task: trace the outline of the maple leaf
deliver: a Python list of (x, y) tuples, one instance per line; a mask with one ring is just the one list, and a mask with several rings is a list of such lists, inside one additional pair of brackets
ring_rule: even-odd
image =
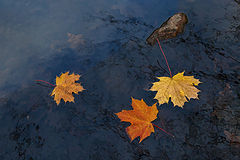
[(226, 139), (232, 143), (239, 143), (240, 145), (240, 136), (235, 135), (231, 133), (226, 130), (224, 130), (224, 134), (226, 135)]
[(69, 72), (65, 72), (67, 73), (62, 73), (60, 77), (56, 77), (56, 86), (52, 92), (51, 95), (52, 97), (54, 94), (54, 100), (55, 100), (57, 104), (57, 106), (60, 102), (62, 98), (65, 102), (74, 102), (74, 98), (72, 94), (73, 93), (78, 94), (78, 92), (80, 92), (84, 90), (80, 83), (76, 83), (75, 81), (78, 81), (80, 77), (80, 75), (76, 74), (72, 73), (74, 74), (69, 75)]
[(157, 99), (159, 104), (168, 103), (170, 97), (175, 107), (176, 106), (183, 107), (184, 103), (188, 101), (186, 98), (186, 96), (189, 100), (192, 98), (198, 99), (198, 92), (201, 92), (194, 86), (196, 86), (200, 83), (202, 83), (197, 79), (196, 79), (192, 76), (183, 76), (184, 72), (177, 74), (171, 78), (169, 77), (156, 77), (160, 80), (158, 82), (154, 82), (152, 87), (149, 89), (152, 91), (157, 91), (157, 93), (154, 99)]
[(126, 133), (127, 131), (129, 138), (130, 136), (131, 141), (135, 139), (136, 137), (140, 136), (140, 140), (139, 143), (144, 139), (149, 136), (150, 136), (151, 133), (154, 132), (154, 128), (151, 122), (157, 118), (158, 111), (156, 105), (156, 103), (152, 106), (149, 107), (143, 100), (144, 99), (139, 100), (132, 98), (132, 104), (133, 110), (122, 110), (121, 112), (117, 113), (115, 113), (119, 118), (121, 121), (130, 122), (131, 124), (130, 126), (126, 128)]

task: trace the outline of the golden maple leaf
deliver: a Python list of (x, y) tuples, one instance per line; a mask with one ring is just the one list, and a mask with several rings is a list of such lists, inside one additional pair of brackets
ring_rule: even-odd
[(132, 104), (133, 110), (123, 110), (120, 112), (115, 114), (122, 120), (120, 121), (130, 122), (131, 124), (130, 126), (126, 128), (126, 133), (127, 131), (129, 138), (130, 136), (131, 141), (135, 139), (136, 137), (140, 136), (140, 140), (139, 143), (144, 139), (149, 136), (150, 136), (151, 133), (154, 132), (154, 128), (151, 122), (157, 118), (158, 111), (156, 106), (156, 102), (153, 106), (149, 107), (143, 100), (139, 100), (132, 98)]
[(192, 76), (183, 76), (184, 72), (177, 74), (171, 78), (169, 77), (156, 77), (160, 80), (158, 82), (154, 82), (152, 87), (149, 89), (152, 91), (157, 91), (157, 93), (154, 99), (157, 99), (159, 104), (168, 103), (170, 97), (175, 107), (176, 106), (183, 107), (184, 103), (188, 101), (186, 98), (186, 96), (189, 100), (192, 98), (198, 99), (198, 92), (201, 90), (199, 90), (194, 86), (196, 86), (200, 83), (202, 83), (197, 79), (196, 79)]
[(67, 73), (62, 73), (60, 77), (56, 77), (56, 86), (52, 92), (51, 96), (55, 95), (54, 96), (54, 100), (55, 100), (57, 104), (57, 106), (60, 102), (62, 98), (65, 102), (74, 102), (74, 98), (72, 94), (73, 93), (78, 94), (78, 92), (80, 92), (84, 90), (80, 83), (76, 83), (75, 81), (78, 81), (80, 77), (80, 75), (76, 74), (72, 73), (74, 74), (69, 75), (69, 72), (65, 72)]

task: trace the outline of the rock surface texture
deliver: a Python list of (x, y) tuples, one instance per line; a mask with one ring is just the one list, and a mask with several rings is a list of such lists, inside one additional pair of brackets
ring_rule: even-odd
[(168, 18), (168, 20), (163, 23), (160, 27), (153, 31), (153, 33), (146, 39), (147, 43), (153, 46), (156, 42), (157, 37), (160, 40), (165, 40), (167, 39), (176, 37), (178, 34), (183, 32), (185, 24), (187, 24), (188, 20), (186, 14), (182, 13), (178, 13)]

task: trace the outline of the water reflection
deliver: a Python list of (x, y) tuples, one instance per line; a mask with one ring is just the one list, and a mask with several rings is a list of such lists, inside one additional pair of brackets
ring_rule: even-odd
[[(4, 148), (0, 153), (0, 159), (165, 159), (228, 159), (238, 159), (239, 142), (232, 142), (228, 135), (233, 134), (239, 137), (239, 68), (239, 31), (240, 9), (238, 4), (234, 1), (183, 1), (179, 2), (173, 1), (103, 1), (99, 2), (91, 1), (26, 1), (1, 0), (0, 5), (0, 49), (0, 73), (1, 77), (0, 82), (0, 125), (1, 129), (0, 138), (0, 148)], [(140, 144), (135, 141), (130, 143), (125, 131), (127, 123), (121, 123), (114, 114), (124, 109), (130, 109), (130, 97), (143, 98), (149, 106), (155, 102), (153, 92), (148, 91), (156, 76), (167, 76), (165, 63), (157, 46), (151, 47), (146, 44), (145, 40), (155, 27), (159, 26), (166, 18), (179, 11), (184, 11), (189, 17), (190, 21), (186, 28), (185, 33), (174, 39), (162, 42), (164, 49), (173, 72), (175, 74), (184, 70), (187, 75), (193, 75), (203, 82), (198, 88), (202, 91), (198, 100), (192, 100), (185, 105), (184, 109), (173, 108), (172, 104), (165, 104), (158, 107), (160, 120), (156, 120), (156, 124), (164, 123), (164, 128), (175, 135), (175, 140), (158, 130)], [(86, 90), (75, 97), (75, 103), (62, 103), (57, 107), (50, 94), (51, 88), (40, 86), (34, 83), (34, 79), (42, 79), (54, 83), (55, 76), (66, 71), (74, 72), (82, 75), (80, 80)]]

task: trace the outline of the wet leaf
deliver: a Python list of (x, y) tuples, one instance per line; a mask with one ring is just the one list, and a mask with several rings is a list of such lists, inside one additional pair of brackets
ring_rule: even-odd
[(55, 102), (56, 100), (57, 106), (60, 102), (62, 98), (65, 102), (74, 102), (74, 98), (72, 94), (73, 93), (78, 94), (78, 92), (80, 92), (84, 90), (80, 83), (76, 83), (76, 81), (78, 81), (80, 77), (80, 75), (76, 74), (72, 73), (74, 74), (69, 75), (69, 72), (65, 72), (67, 73), (62, 73), (60, 77), (56, 77), (56, 86), (52, 92), (51, 96), (55, 96), (54, 97)]
[(184, 103), (188, 101), (186, 98), (186, 96), (189, 100), (192, 98), (198, 99), (198, 92), (201, 90), (199, 90), (194, 86), (196, 86), (200, 83), (202, 83), (197, 79), (196, 79), (192, 76), (183, 76), (184, 72), (177, 74), (171, 78), (169, 77), (156, 77), (160, 80), (158, 82), (154, 82), (152, 87), (149, 89), (152, 91), (157, 91), (157, 93), (155, 97), (153, 98), (158, 100), (159, 105), (166, 103), (168, 103), (170, 97), (175, 107), (176, 106), (183, 107)]
[(120, 112), (115, 114), (122, 120), (120, 121), (130, 122), (131, 124), (130, 126), (126, 128), (126, 133), (127, 131), (129, 138), (130, 136), (131, 141), (140, 136), (140, 140), (139, 143), (144, 139), (149, 136), (150, 136), (151, 133), (154, 132), (154, 128), (151, 122), (157, 118), (158, 111), (155, 103), (153, 106), (148, 106), (143, 100), (139, 100), (132, 98), (132, 104), (133, 110), (123, 110)]
[(83, 35), (81, 34), (77, 34), (67, 33), (68, 39), (69, 44), (70, 42), (70, 48), (75, 49), (76, 49), (80, 46), (85, 44), (85, 40), (83, 39)]
[(235, 135), (231, 133), (226, 130), (224, 130), (224, 134), (226, 135), (227, 140), (231, 142), (232, 143), (239, 143), (240, 145), (240, 136)]

